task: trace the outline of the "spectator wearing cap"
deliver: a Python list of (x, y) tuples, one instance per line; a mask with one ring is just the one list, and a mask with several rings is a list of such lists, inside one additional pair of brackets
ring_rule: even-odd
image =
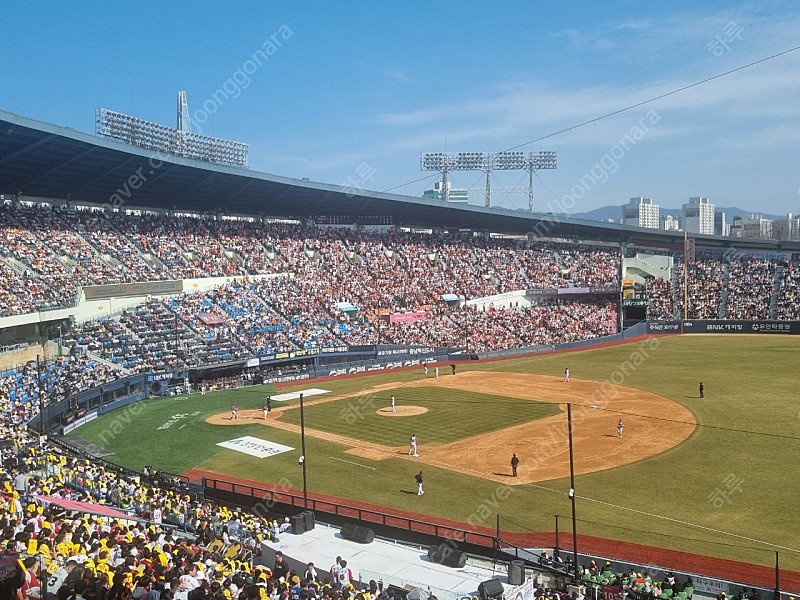
[(285, 517), (283, 522), (279, 527), (279, 533), (282, 533), (290, 531), (292, 526), (291, 525), (289, 517)]
[(18, 596), (18, 591), (22, 588), (26, 581), (24, 565), (20, 561), (17, 555), (7, 550), (4, 555), (0, 558), (0, 600), (16, 600)]

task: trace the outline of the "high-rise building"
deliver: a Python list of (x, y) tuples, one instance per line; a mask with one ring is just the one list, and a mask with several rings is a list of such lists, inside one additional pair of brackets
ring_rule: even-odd
[(772, 238), (773, 230), (773, 221), (769, 219), (765, 219), (762, 214), (753, 214), (743, 216), (741, 222), (741, 237), (750, 238), (756, 238), (767, 239)]
[(724, 236), (728, 236), (730, 233), (730, 226), (727, 222), (727, 217), (725, 213), (720, 211), (714, 211), (714, 235)]
[[(462, 189), (452, 188), (451, 182), (447, 181), (447, 203), (468, 203), (468, 189)], [(425, 190), (422, 197), (427, 199), (444, 200), (441, 181), (437, 181), (434, 185), (434, 189), (430, 190)]]
[(773, 238), (779, 240), (800, 240), (800, 217), (796, 216), (789, 212), (784, 219), (778, 219), (773, 222)]
[(731, 237), (742, 237), (742, 216), (734, 216), (731, 223), (729, 227), (729, 233)]
[(623, 224), (640, 227), (658, 229), (660, 228), (660, 206), (654, 203), (651, 198), (634, 197), (636, 198), (631, 198), (628, 204), (622, 206), (623, 220)]
[(683, 205), (682, 215), (682, 219), (684, 230), (690, 233), (714, 235), (714, 221), (715, 205), (711, 203), (708, 198), (702, 197), (691, 197), (689, 202)]
[(680, 220), (676, 217), (672, 215), (666, 214), (663, 220), (663, 229), (666, 231), (680, 231)]

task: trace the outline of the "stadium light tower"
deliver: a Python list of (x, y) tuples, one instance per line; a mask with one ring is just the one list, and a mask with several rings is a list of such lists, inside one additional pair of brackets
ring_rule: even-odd
[(541, 169), (557, 169), (557, 153), (554, 151), (540, 151), (542, 152), (530, 153), (525, 168), (528, 172), (529, 176), (529, 185), (528, 189), (529, 211), (533, 213), (534, 205), (534, 172)]
[(185, 91), (179, 91), (177, 94), (177, 130), (180, 132), (190, 132), (191, 128), (188, 105), (187, 95)]
[(556, 152), (552, 151), (529, 153), (518, 151), (508, 151), (495, 153), (468, 152), (452, 153), (422, 153), (420, 162), (422, 171), (436, 171), (442, 173), (442, 198), (446, 202), (449, 196), (448, 183), (448, 174), (453, 171), (482, 171), (486, 174), (485, 207), (491, 207), (491, 174), (493, 170), (524, 170), (529, 172), (529, 210), (533, 211), (533, 174), (536, 170), (548, 168), (556, 168)]

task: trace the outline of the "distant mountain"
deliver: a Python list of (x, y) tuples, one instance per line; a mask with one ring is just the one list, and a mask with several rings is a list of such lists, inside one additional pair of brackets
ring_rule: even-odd
[[(570, 214), (572, 218), (596, 221), (607, 221), (620, 222), (622, 211), (621, 204), (601, 207), (590, 211)], [(716, 212), (725, 212), (728, 223), (732, 221), (734, 217), (746, 215), (753, 213), (758, 213), (761, 211), (744, 210), (736, 207), (715, 207)], [(662, 216), (669, 215), (676, 217), (680, 217), (682, 213), (682, 208), (673, 209), (662, 206), (660, 210)], [(762, 212), (763, 217), (767, 219), (782, 219), (786, 215), (775, 215)]]

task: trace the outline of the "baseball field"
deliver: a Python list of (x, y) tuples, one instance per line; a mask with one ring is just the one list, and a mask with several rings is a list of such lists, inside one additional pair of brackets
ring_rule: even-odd
[[(418, 369), (339, 379), (315, 380), (276, 389), (266, 386), (149, 400), (105, 415), (72, 433), (114, 453), (107, 459), (139, 471), (145, 464), (174, 473), (202, 472), (266, 483), (287, 482), (301, 490), (299, 402), (286, 396), (304, 390), (308, 491), (494, 528), (497, 513), (505, 531), (552, 532), (556, 514), (561, 515), (561, 532), (570, 535), (569, 469), (566, 405), (572, 403), (578, 526), (582, 534), (771, 566), (779, 550), (782, 567), (800, 571), (800, 514), (794, 507), (800, 495), (800, 480), (792, 470), (800, 450), (800, 395), (794, 375), (800, 358), (800, 339), (790, 337), (721, 335), (664, 337), (594, 349), (507, 360), (459, 364), (455, 376), (445, 364), (438, 379)], [(243, 453), (240, 438), (247, 436), (263, 441), (277, 453), (265, 457)], [(421, 469), (425, 476), (425, 496), (417, 496), (414, 476)], [(277, 398), (266, 421), (261, 410), (267, 394)], [(511, 477), (511, 453), (520, 457), (519, 477)], [(409, 437), (417, 435), (419, 457), (409, 456)], [(237, 419), (231, 419), (230, 405), (238, 406)], [(564, 382), (564, 368), (571, 370), (571, 382)], [(705, 398), (699, 398), (699, 382), (704, 382)], [(396, 399), (395, 413), (389, 408), (392, 394)], [(616, 427), (621, 419), (624, 425), (621, 438)]]

